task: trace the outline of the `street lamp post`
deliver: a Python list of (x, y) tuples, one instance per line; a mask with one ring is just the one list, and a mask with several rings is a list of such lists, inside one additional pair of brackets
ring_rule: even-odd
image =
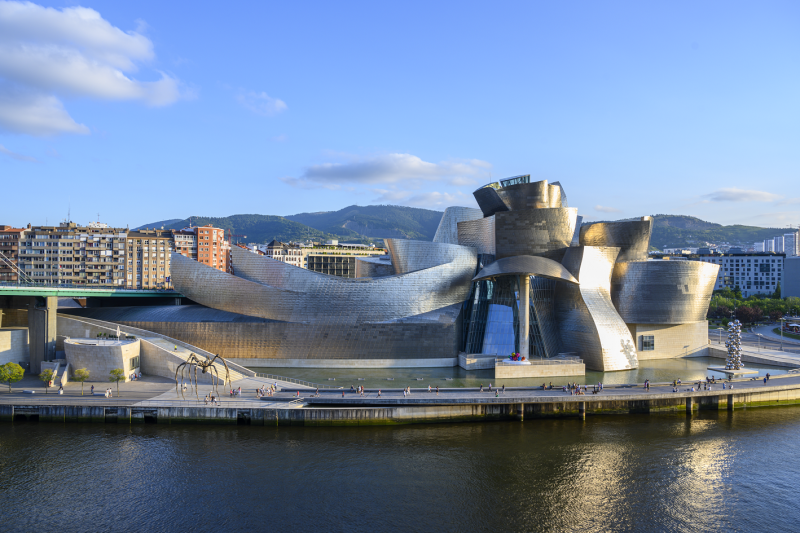
[(756, 337), (757, 335), (759, 342), (758, 347), (758, 351), (760, 354), (761, 340), (762, 334), (756, 333)]
[(784, 323), (786, 319), (782, 317), (780, 320), (781, 324), (781, 328), (780, 326), (781, 332), (781, 345), (780, 350), (783, 351), (783, 339)]
[(718, 329), (717, 327), (718, 333), (718, 344), (721, 344), (721, 334), (723, 330), (724, 332), (724, 328), (720, 327)]

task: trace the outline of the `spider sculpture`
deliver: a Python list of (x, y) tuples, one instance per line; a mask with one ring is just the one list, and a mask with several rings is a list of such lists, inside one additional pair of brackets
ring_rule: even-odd
[[(175, 381), (176, 379), (176, 388), (183, 396), (184, 371), (188, 369), (188, 383), (194, 390), (199, 401), (198, 383), (197, 380), (197, 371), (200, 367), (202, 375), (207, 373), (216, 378), (212, 380), (212, 384), (219, 397), (218, 385), (219, 381), (219, 377), (217, 369), (213, 364), (218, 358), (223, 364), (226, 371), (225, 379), (223, 382), (223, 386), (230, 381), (228, 365), (223, 357), (217, 354), (211, 359), (202, 360), (196, 354), (191, 353), (187, 360), (176, 367)], [(181, 372), (180, 388), (178, 380), (178, 372)]]

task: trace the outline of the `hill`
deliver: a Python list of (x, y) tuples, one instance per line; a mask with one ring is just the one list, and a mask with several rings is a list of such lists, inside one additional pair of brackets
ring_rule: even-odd
[(415, 208), (387, 205), (360, 206), (354, 205), (337, 211), (291, 215), (284, 218), (295, 221), (328, 233), (342, 235), (353, 235), (369, 238), (402, 238), (432, 241), (443, 212)]
[(762, 241), (786, 233), (785, 228), (768, 228), (740, 225), (725, 226), (705, 221), (692, 216), (658, 214), (653, 216), (654, 224), (650, 245), (657, 249), (683, 247), (702, 247), (706, 243), (721, 244), (726, 243), (733, 246), (752, 246), (754, 242)]
[[(441, 218), (442, 212), (407, 207), (378, 205), (374, 206), (351, 206), (338, 211), (315, 213), (303, 213), (286, 217), (250, 214), (224, 217), (213, 217), (191, 216), (191, 223), (195, 225), (209, 224), (231, 230), (234, 234), (247, 235), (235, 239), (248, 243), (264, 243), (274, 239), (285, 241), (292, 240), (322, 240), (337, 239), (343, 242), (372, 243), (380, 244), (382, 238), (404, 238), (431, 241)], [(180, 229), (189, 225), (189, 219), (171, 219), (143, 225), (135, 229), (150, 228)]]

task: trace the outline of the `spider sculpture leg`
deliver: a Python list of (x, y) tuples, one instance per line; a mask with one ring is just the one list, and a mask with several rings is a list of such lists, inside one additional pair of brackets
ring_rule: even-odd
[(226, 370), (226, 378), (225, 383), (231, 382), (230, 383), (232, 384), (231, 380), (230, 382), (229, 370), (228, 366), (224, 358), (218, 354), (214, 356), (215, 357), (211, 360), (212, 364), (216, 359), (220, 359), (224, 365)]
[(212, 390), (213, 390), (218, 393), (218, 385), (219, 377), (216, 368), (212, 365), (209, 369), (209, 375), (211, 376)]
[[(179, 364), (176, 370), (175, 378), (176, 382), (176, 393), (177, 393), (179, 389), (182, 396), (183, 394), (183, 390), (182, 386), (184, 378), (183, 377), (183, 372), (185, 369), (186, 362)], [(177, 378), (179, 369), (181, 373), (181, 386), (179, 387)], [(185, 395), (184, 398), (185, 400)]]

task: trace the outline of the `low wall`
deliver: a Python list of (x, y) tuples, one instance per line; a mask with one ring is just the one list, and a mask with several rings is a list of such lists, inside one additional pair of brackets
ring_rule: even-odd
[(496, 356), (487, 356), (479, 354), (459, 354), (458, 360), (460, 367), (466, 370), (474, 370), (493, 369), (495, 365)]
[(10, 362), (18, 363), (28, 363), (30, 359), (29, 351), (28, 332), (28, 328), (17, 328), (5, 327), (0, 329), (0, 365)]
[[(708, 323), (704, 321), (681, 324), (627, 324), (636, 344), (638, 361), (678, 358), (692, 356), (698, 357), (707, 355), (709, 340)], [(654, 350), (642, 350), (642, 336), (654, 336)]]
[(233, 358), (228, 360), (247, 367), (298, 368), (354, 368), (358, 369), (371, 368), (419, 368), (442, 367), (454, 367), (458, 365), (458, 358), (411, 359), (282, 359), (260, 358)]
[(122, 369), (125, 377), (124, 382), (130, 381), (130, 374), (140, 372), (140, 366), (131, 367), (132, 360), (140, 355), (141, 349), (141, 343), (139, 339), (131, 341), (100, 341), (93, 339), (76, 339), (72, 338), (64, 341), (67, 364), (73, 369), (86, 369), (94, 379), (109, 379), (111, 370)]
[(519, 365), (499, 365), (495, 366), (495, 379), (501, 379), (526, 378), (539, 378), (577, 376), (581, 376), (585, 375), (585, 363), (562, 363)]

